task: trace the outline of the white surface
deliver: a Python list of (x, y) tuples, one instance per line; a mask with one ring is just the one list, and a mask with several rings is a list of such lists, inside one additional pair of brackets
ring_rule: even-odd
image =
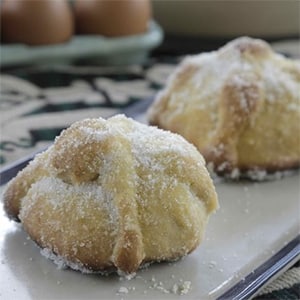
[(245, 35), (260, 37), (280, 37), (297, 36), (299, 33), (299, 11), (300, 5), (299, 1), (278, 1), (274, 0), (262, 1), (218, 1), (217, 6), (215, 1), (180, 1), (176, 0), (160, 1), (152, 0), (153, 12), (154, 19), (159, 23), (167, 34), (180, 35), (188, 35), (200, 37), (229, 37)]
[[(27, 236), (20, 226), (6, 218), (1, 207), (0, 220), (0, 299), (158, 299), (202, 299), (215, 298), (252, 271), (276, 252), (297, 235), (299, 226), (299, 198), (300, 194), (299, 181), (299, 173), (277, 181), (258, 183), (245, 182), (241, 183), (216, 183), (220, 204), (220, 209), (210, 220), (204, 241), (196, 251), (178, 262), (157, 264), (138, 272), (137, 277), (129, 281), (115, 276), (104, 277), (99, 275), (84, 275), (71, 270), (60, 270), (50, 261), (40, 255), (39, 250)], [(172, 293), (165, 293), (176, 284), (180, 286), (185, 281), (191, 281), (191, 287), (188, 293), (182, 296)], [(119, 294), (118, 292), (121, 287), (127, 287), (128, 293)], [(152, 287), (160, 284), (164, 287), (165, 291)]]

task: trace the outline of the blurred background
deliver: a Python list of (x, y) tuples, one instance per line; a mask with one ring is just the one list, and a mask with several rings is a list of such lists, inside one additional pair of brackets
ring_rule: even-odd
[(245, 35), (264, 39), (270, 42), (286, 40), (287, 39), (295, 39), (295, 45), (298, 41), (300, 28), (300, 5), (299, 1), (248, 1), (250, 0), (228, 1), (187, 1), (165, 0), (160, 0), (156, 1), (152, 1), (154, 18), (162, 27), (165, 33), (166, 37), (164, 42), (159, 50), (170, 53), (177, 52), (183, 53), (205, 51), (222, 45), (227, 41), (234, 38)]
[(299, 18), (300, 5), (299, 1), (279, 1), (275, 0), (257, 1), (242, 0), (236, 1), (227, 0), (219, 1), (141, 0), (35, 0), (1, 0), (1, 67), (15, 66), (23, 64), (50, 63), (56, 62), (63, 63), (72, 63), (82, 61), (102, 65), (110, 65), (144, 63), (149, 56), (190, 54), (216, 49), (231, 39), (244, 35), (261, 38), (271, 42), (284, 42), (288, 40), (295, 40), (294, 45), (286, 46), (296, 48), (299, 35)]

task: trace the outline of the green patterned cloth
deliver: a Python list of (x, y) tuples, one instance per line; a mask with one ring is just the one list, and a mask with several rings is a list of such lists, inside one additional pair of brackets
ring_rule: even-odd
[[(133, 103), (149, 97), (153, 97), (165, 83), (168, 76), (174, 69), (180, 58), (165, 59), (161, 58), (158, 60), (153, 59), (147, 64), (120, 68), (106, 67), (72, 66), (29, 68), (10, 70), (2, 73), (0, 84), (1, 91), (0, 108), (1, 135), (0, 148), (0, 166), (4, 167), (17, 160), (45, 148), (51, 144), (56, 136), (65, 128), (75, 121), (89, 117), (107, 117), (119, 112), (124, 108)], [(255, 299), (300, 299), (300, 268), (297, 264), (263, 289)]]
[(107, 117), (116, 113), (128, 105), (145, 98), (152, 97), (163, 84), (166, 78), (174, 68), (173, 64), (161, 63), (147, 66), (134, 66), (123, 69), (90, 67), (79, 67), (69, 66), (52, 69), (29, 69), (13, 71), (2, 74), (0, 85), (1, 91), (0, 112), (1, 132), (0, 155), (0, 165), (4, 166), (20, 158), (44, 148), (49, 145), (60, 131), (76, 121), (88, 117)]
[(300, 267), (299, 262), (297, 264), (288, 270), (282, 275), (266, 286), (259, 294), (255, 299), (257, 300), (262, 299), (281, 299), (292, 300), (292, 299), (296, 300), (300, 299)]

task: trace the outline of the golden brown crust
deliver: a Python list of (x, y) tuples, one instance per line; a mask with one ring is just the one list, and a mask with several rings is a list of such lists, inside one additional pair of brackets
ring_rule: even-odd
[[(222, 171), (231, 172), (238, 164), (239, 154), (238, 156), (237, 146), (240, 136), (245, 129), (245, 127), (249, 125), (256, 112), (263, 103), (263, 98), (258, 85), (259, 81), (259, 78), (251, 73), (244, 72), (246, 73), (232, 74), (225, 83), (220, 96), (219, 109), (219, 119), (214, 138), (211, 141), (211, 145), (203, 149), (203, 154), (207, 160), (212, 162), (218, 166), (220, 166), (223, 162), (227, 162)], [(235, 81), (239, 81), (238, 86)], [(243, 98), (243, 102), (241, 102), (241, 98)]]
[[(14, 182), (14, 186), (18, 186), (17, 189), (13, 187), (11, 181), (8, 185), (4, 193), (3, 200), (4, 198), (4, 209), (7, 215), (12, 219), (19, 222), (18, 216), (20, 209), (20, 203), (21, 199), (25, 196), (28, 190), (35, 181), (44, 176), (48, 174), (47, 169), (43, 168), (39, 163), (35, 164), (30, 163), (26, 168), (19, 172)], [(47, 154), (41, 154), (36, 156), (36, 161), (45, 161), (47, 158)]]
[(204, 160), (196, 149), (179, 136), (140, 124), (121, 116), (117, 116), (108, 120), (98, 119), (89, 119), (76, 123), (60, 135), (50, 149), (40, 155), (14, 179), (10, 183), (4, 195), (5, 209), (10, 218), (19, 218), (30, 237), (42, 248), (64, 259), (71, 268), (93, 271), (117, 270), (127, 273), (135, 272), (145, 262), (176, 259), (192, 251), (200, 243), (208, 217), (218, 207), (217, 197), (212, 182), (204, 165)]
[[(247, 38), (241, 38), (231, 42), (215, 52), (202, 54), (186, 58), (171, 77), (166, 87), (158, 96), (148, 112), (150, 124), (181, 134), (198, 148), (208, 163), (213, 163), (215, 173), (226, 174), (236, 169), (241, 171), (256, 170), (263, 170), (272, 171), (283, 170), (300, 165), (300, 138), (299, 133), (300, 113), (299, 101), (300, 87), (300, 63), (283, 57), (273, 52), (266, 42)], [(178, 78), (185, 78), (184, 85), (178, 84)]]

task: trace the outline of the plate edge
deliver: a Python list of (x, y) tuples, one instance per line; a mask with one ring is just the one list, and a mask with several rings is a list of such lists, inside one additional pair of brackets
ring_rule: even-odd
[(299, 259), (300, 253), (300, 235), (298, 235), (275, 254), (262, 264), (250, 273), (220, 296), (215, 299), (220, 300), (230, 299), (235, 300), (240, 299), (238, 300), (248, 299), (252, 297), (268, 282), (273, 279), (289, 265)]

